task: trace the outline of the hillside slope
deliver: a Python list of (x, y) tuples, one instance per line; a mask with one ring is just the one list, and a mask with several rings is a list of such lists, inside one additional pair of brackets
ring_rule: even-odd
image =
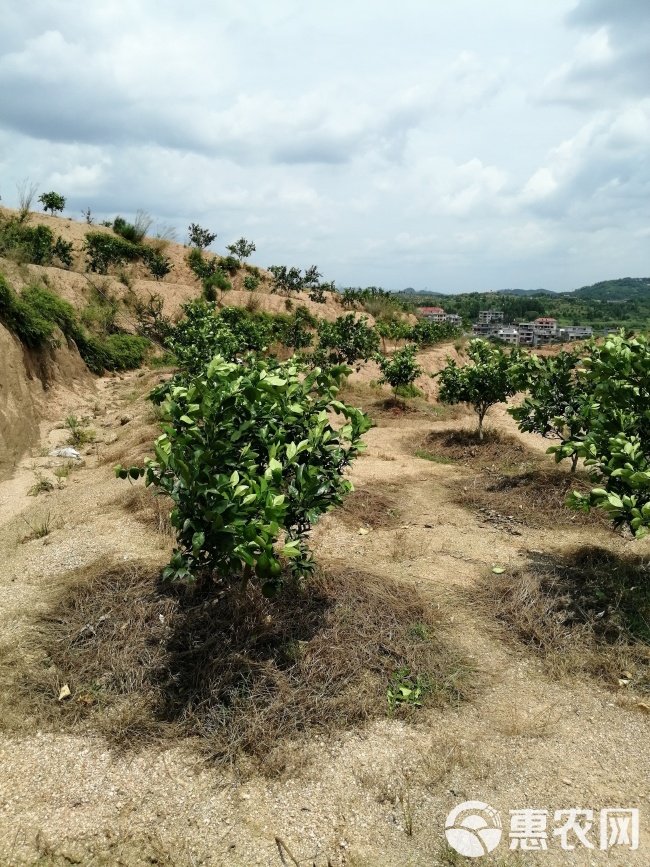
[[(19, 290), (34, 281), (45, 278), (49, 287), (80, 311), (87, 303), (95, 286), (107, 296), (115, 296), (120, 303), (121, 327), (132, 331), (134, 327), (133, 307), (138, 300), (146, 302), (154, 293), (164, 298), (164, 314), (176, 319), (180, 314), (181, 305), (201, 295), (201, 284), (186, 262), (190, 247), (180, 243), (147, 237), (146, 241), (161, 250), (173, 265), (172, 271), (161, 281), (153, 280), (145, 263), (134, 262), (112, 270), (105, 276), (87, 272), (83, 246), (86, 234), (91, 231), (115, 236), (111, 228), (83, 223), (64, 217), (53, 217), (42, 213), (30, 212), (29, 226), (47, 226), (54, 234), (73, 244), (73, 266), (66, 268), (23, 264), (0, 257), (0, 271), (5, 274), (15, 289)], [(218, 301), (221, 305), (250, 306), (262, 311), (275, 314), (287, 312), (287, 299), (271, 292), (272, 275), (265, 269), (259, 267), (260, 285), (255, 292), (244, 290), (243, 281), (249, 272), (243, 267), (229, 277), (232, 287), (231, 291), (222, 293)], [(339, 297), (327, 294), (325, 303), (319, 304), (310, 300), (305, 292), (293, 293), (292, 306), (305, 305), (316, 317), (332, 321), (343, 313)], [(19, 212), (0, 207), (0, 218), (17, 217)], [(208, 251), (206, 257), (215, 255)]]

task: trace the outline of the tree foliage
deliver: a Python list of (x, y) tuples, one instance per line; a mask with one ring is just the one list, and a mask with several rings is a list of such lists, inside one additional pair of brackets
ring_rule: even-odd
[(226, 249), (230, 252), (232, 256), (236, 257), (240, 264), (244, 261), (242, 260), (249, 258), (256, 249), (255, 243), (248, 241), (243, 237), (232, 244), (226, 246)]
[(318, 326), (319, 344), (315, 359), (318, 364), (323, 362), (329, 365), (347, 364), (352, 367), (361, 360), (366, 361), (375, 355), (379, 347), (379, 339), (376, 330), (367, 326), (367, 317), (363, 316), (357, 319), (355, 314), (351, 313), (343, 317), (339, 317), (333, 322), (321, 320)]
[(271, 286), (272, 293), (281, 292), (288, 293), (301, 291), (303, 287), (303, 282), (301, 270), (293, 267), (271, 265), (268, 269), (273, 276), (273, 280)]
[(483, 421), (488, 410), (494, 405), (505, 401), (517, 392), (517, 382), (515, 369), (512, 362), (520, 356), (518, 352), (506, 353), (500, 348), (495, 348), (480, 339), (471, 340), (468, 349), (469, 363), (461, 367), (451, 358), (447, 356), (447, 366), (437, 374), (431, 376), (440, 378), (439, 401), (449, 404), (469, 403), (477, 413), (479, 424), (478, 428), (479, 440), (483, 440)]
[(43, 210), (47, 212), (49, 210), (54, 217), (55, 212), (61, 212), (64, 210), (66, 202), (66, 198), (62, 195), (53, 191), (41, 194), (37, 200), (43, 204)]
[(432, 346), (440, 342), (456, 337), (461, 333), (460, 329), (450, 323), (446, 322), (437, 323), (424, 320), (419, 320), (410, 330), (408, 339), (422, 348)]
[(577, 436), (571, 445), (584, 460), (592, 475), (592, 480), (599, 485), (588, 495), (572, 494), (569, 504), (588, 511), (593, 506), (602, 508), (608, 513), (615, 525), (627, 525), (638, 538), (646, 535), (650, 526), (650, 346), (646, 335), (627, 336), (622, 332), (617, 335), (610, 335), (602, 346), (592, 341), (582, 359), (583, 372), (581, 376), (589, 409), (589, 427)]
[(152, 275), (156, 281), (163, 280), (165, 276), (171, 272), (174, 266), (170, 259), (160, 252), (153, 250), (153, 248), (147, 248), (152, 251), (147, 255), (146, 259), (147, 265)]
[(84, 249), (87, 261), (87, 270), (101, 274), (106, 274), (110, 266), (118, 266), (128, 262), (138, 261), (145, 253), (145, 248), (121, 237), (102, 232), (90, 232), (85, 235)]
[[(217, 355), (204, 372), (164, 394), (154, 393), (154, 400), (162, 403), (164, 432), (155, 443), (156, 459), (143, 468), (115, 468), (121, 478), (145, 476), (146, 484), (156, 486), (170, 496), (175, 505), (170, 518), (177, 533), (177, 547), (163, 576), (174, 579), (215, 577), (226, 583), (246, 583), (255, 573), (266, 596), (276, 595), (282, 587), (283, 559), (288, 559), (293, 576), (307, 575), (314, 566), (305, 535), (321, 515), (340, 504), (352, 485), (342, 474), (364, 446), (360, 438), (371, 426), (363, 412), (345, 405), (336, 399), (340, 378), (350, 371), (337, 367), (325, 374), (317, 369), (304, 378), (294, 363), (279, 364), (249, 357), (244, 364), (231, 363)], [(346, 422), (336, 430), (327, 419), (330, 411), (342, 415)]]
[(199, 298), (182, 306), (184, 317), (173, 330), (166, 341), (168, 347), (176, 356), (181, 367), (191, 375), (198, 375), (204, 370), (217, 353), (229, 361), (234, 359), (240, 349), (237, 339), (232, 330), (214, 311), (214, 307)]
[(571, 458), (573, 472), (577, 466), (578, 453), (575, 441), (589, 429), (592, 407), (586, 381), (580, 374), (580, 355), (573, 352), (563, 352), (555, 356), (540, 358), (535, 355), (522, 356), (522, 362), (516, 370), (519, 388), (526, 391), (527, 395), (519, 407), (512, 407), (507, 410), (517, 422), (521, 432), (537, 433), (542, 436), (558, 439), (560, 443), (549, 448), (549, 453), (554, 453), (558, 462), (564, 458)]
[(189, 241), (190, 245), (201, 250), (210, 246), (217, 237), (217, 233), (213, 233), (208, 230), (203, 228), (198, 223), (191, 223), (188, 229)]
[(415, 359), (416, 346), (407, 346), (395, 352), (390, 356), (378, 356), (378, 362), (382, 375), (380, 384), (388, 383), (393, 389), (393, 393), (396, 397), (399, 390), (412, 386), (416, 378), (421, 375), (422, 369)]
[(59, 236), (55, 239), (51, 229), (44, 225), (30, 226), (18, 218), (13, 217), (6, 220), (0, 219), (0, 256), (13, 258), (15, 261), (47, 266), (52, 264), (54, 259), (58, 259), (62, 265), (72, 266), (73, 243), (65, 241)]

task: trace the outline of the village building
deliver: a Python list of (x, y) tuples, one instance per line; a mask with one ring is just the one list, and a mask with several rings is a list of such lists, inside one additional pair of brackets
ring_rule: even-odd
[(577, 326), (566, 326), (559, 329), (559, 334), (560, 338), (568, 341), (585, 339), (593, 336), (593, 328), (590, 326), (583, 326), (579, 325)]
[(446, 315), (443, 309), (439, 307), (418, 307), (418, 313), (424, 318), (431, 322), (446, 322)]
[(496, 336), (502, 341), (509, 344), (518, 345), (519, 343), (519, 333), (517, 328), (513, 326), (503, 326), (496, 332)]
[(519, 345), (536, 345), (535, 340), (535, 323), (531, 322), (521, 322), (517, 324), (517, 328), (519, 340)]
[(534, 321), (534, 327), (536, 335), (543, 340), (548, 340), (557, 335), (557, 322), (555, 318), (539, 317)]
[(504, 318), (504, 314), (503, 311), (486, 310), (486, 311), (479, 311), (478, 322), (479, 324), (502, 323)]

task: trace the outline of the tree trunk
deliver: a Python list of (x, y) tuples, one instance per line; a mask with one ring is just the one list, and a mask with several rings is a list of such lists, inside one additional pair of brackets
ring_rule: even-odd
[(574, 453), (572, 456), (571, 473), (573, 474), (576, 472), (577, 464), (579, 457), (577, 453)]
[(240, 591), (242, 595), (246, 592), (248, 582), (251, 576), (252, 572), (252, 567), (248, 564), (246, 564), (243, 571), (242, 580), (240, 586)]
[(479, 441), (482, 442), (484, 438), (483, 429), (483, 422), (485, 414), (485, 411), (479, 411), (479, 425), (478, 427)]

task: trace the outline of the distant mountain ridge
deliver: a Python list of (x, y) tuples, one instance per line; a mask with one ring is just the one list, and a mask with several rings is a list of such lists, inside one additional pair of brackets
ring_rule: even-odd
[(540, 288), (535, 290), (529, 289), (508, 289), (499, 291), (497, 294), (504, 295), (527, 296), (536, 295), (548, 295), (555, 296), (559, 294), (566, 294), (564, 293)]
[[(633, 278), (627, 277), (603, 281), (576, 289), (560, 291), (555, 291), (544, 289), (508, 289), (495, 291), (481, 292), (480, 295), (525, 296), (537, 296), (541, 295), (557, 297), (568, 296), (581, 300), (608, 301), (641, 300), (650, 301), (650, 277), (640, 278)], [(473, 293), (450, 293), (428, 290), (417, 290), (410, 288), (401, 291), (405, 294), (418, 295), (441, 298)]]

